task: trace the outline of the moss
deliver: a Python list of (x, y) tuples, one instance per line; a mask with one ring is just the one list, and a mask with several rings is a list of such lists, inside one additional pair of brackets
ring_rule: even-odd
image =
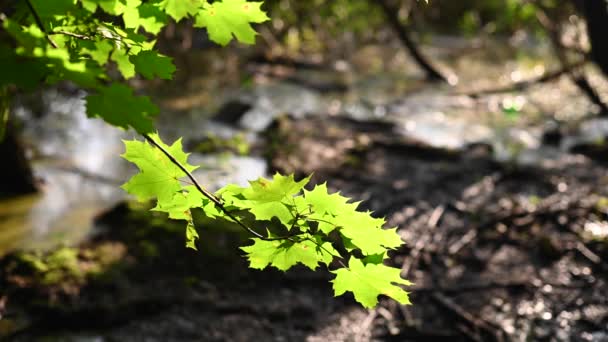
[(46, 271), (41, 273), (41, 279), (43, 284), (55, 284), (63, 281), (66, 279), (73, 279), (79, 282), (83, 279), (84, 275), (79, 266), (78, 249), (63, 247), (51, 253), (47, 256), (45, 261), (48, 268)]
[(219, 137), (214, 134), (209, 134), (206, 138), (195, 147), (195, 152), (206, 153), (229, 152), (235, 153), (239, 155), (248, 155), (250, 151), (250, 145), (246, 138), (243, 134), (236, 134), (228, 139)]
[(28, 285), (35, 286), (52, 287), (58, 285), (80, 286), (85, 283), (88, 276), (100, 273), (116, 263), (126, 255), (126, 248), (123, 244), (111, 243), (104, 243), (91, 248), (61, 247), (48, 253), (32, 252), (21, 252), (15, 255), (9, 263), (6, 269), (7, 273), (25, 280)]

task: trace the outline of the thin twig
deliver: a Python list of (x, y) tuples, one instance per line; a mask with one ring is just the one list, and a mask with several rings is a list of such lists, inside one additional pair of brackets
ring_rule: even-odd
[(26, 3), (35, 20), (37, 24), (37, 25), (45, 35), (45, 36), (47, 40), (54, 48), (58, 48), (58, 46), (51, 38), (48, 34), (40, 17), (30, 0), (26, 0)]
[(579, 61), (568, 65), (556, 71), (544, 73), (543, 75), (534, 78), (513, 83), (503, 87), (486, 89), (476, 90), (469, 92), (461, 93), (461, 95), (466, 95), (472, 97), (479, 97), (483, 95), (499, 94), (502, 93), (519, 92), (523, 91), (532, 86), (539, 84), (550, 82), (562, 76), (570, 73), (574, 70), (585, 65), (588, 59), (583, 59)]
[(402, 272), (406, 277), (409, 273), (414, 264), (417, 263), (424, 248), (428, 246), (433, 239), (437, 225), (439, 222), (445, 211), (445, 205), (439, 205), (432, 211), (428, 220), (427, 219), (427, 224), (429, 228), (425, 231), (424, 235), (420, 237), (414, 246), (410, 254), (410, 258), (403, 261)]
[(93, 38), (89, 36), (72, 32), (61, 30), (56, 30), (58, 31), (53, 31), (48, 34), (51, 35), (57, 35), (59, 34), (68, 36), (83, 40), (93, 40)]
[(169, 152), (148, 135), (144, 134), (144, 138), (151, 144), (157, 148), (175, 165), (188, 177), (198, 191), (213, 202), (225, 215), (242, 228), (259, 239), (267, 241), (286, 240), (293, 241), (292, 238), (303, 233), (286, 236), (276, 237), (272, 238), (264, 236), (245, 225), (241, 220), (234, 216), (214, 194), (203, 188), (193, 175)]
[(478, 332), (484, 332), (489, 334), (497, 340), (502, 340), (503, 332), (501, 328), (492, 322), (477, 317), (467, 311), (461, 306), (449, 298), (439, 293), (435, 293), (430, 297), (433, 299), (439, 304), (452, 313), (466, 322), (470, 324), (473, 329), (475, 329), (474, 335), (470, 336), (472, 338), (478, 337), (482, 340), (482, 336), (479, 336)]

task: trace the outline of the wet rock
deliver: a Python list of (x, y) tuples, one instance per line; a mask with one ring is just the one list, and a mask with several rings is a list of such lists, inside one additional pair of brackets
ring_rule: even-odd
[(231, 125), (237, 125), (238, 123), (245, 114), (247, 112), (252, 109), (252, 104), (237, 100), (231, 100), (224, 104), (219, 110), (212, 118), (214, 120), (223, 123)]
[(32, 169), (27, 158), (23, 147), (17, 136), (13, 125), (9, 125), (8, 129), (4, 138), (0, 143), (0, 154), (2, 155), (4, 165), (0, 170), (0, 177), (3, 181), (0, 185), (0, 196), (16, 195), (33, 193), (37, 191), (37, 185), (33, 175)]
[(545, 125), (542, 136), (541, 140), (542, 144), (556, 147), (560, 146), (564, 134), (558, 123), (554, 122), (555, 121), (550, 121)]

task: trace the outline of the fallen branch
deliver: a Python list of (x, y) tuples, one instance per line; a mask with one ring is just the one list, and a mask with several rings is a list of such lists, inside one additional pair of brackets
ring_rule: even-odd
[(493, 336), (498, 342), (503, 340), (504, 333), (501, 328), (482, 319), (474, 316), (468, 312), (462, 307), (447, 297), (438, 293), (436, 293), (431, 296), (435, 302), (468, 324), (474, 329), (474, 332), (468, 336), (475, 340), (484, 341), (484, 337), (480, 335), (480, 331)]
[(538, 77), (527, 80), (516, 82), (506, 86), (502, 87), (477, 90), (458, 94), (459, 95), (464, 95), (476, 98), (484, 95), (488, 95), (505, 93), (520, 92), (526, 90), (526, 89), (535, 85), (546, 83), (556, 80), (562, 76), (570, 74), (574, 70), (583, 66), (588, 62), (585, 58), (583, 60), (573, 63), (553, 72), (548, 72)]

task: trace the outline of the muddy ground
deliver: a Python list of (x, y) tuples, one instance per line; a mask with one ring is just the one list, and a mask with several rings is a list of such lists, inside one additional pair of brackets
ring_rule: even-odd
[(184, 249), (181, 231), (162, 218), (125, 204), (98, 218), (108, 229), (77, 249), (76, 266), (81, 269), (90, 264), (102, 265), (86, 276), (62, 275), (60, 283), (43, 282), (17, 253), (3, 258), (0, 271), (0, 336), (12, 341), (49, 340), (92, 341), (398, 341), (418, 340), (483, 341), (559, 340), (604, 341), (608, 339), (608, 241), (597, 237), (607, 228), (608, 202), (606, 160), (591, 159), (579, 154), (568, 154), (533, 168), (494, 162), (490, 145), (476, 144), (457, 151), (433, 148), (395, 133), (391, 124), (362, 122), (325, 116), (304, 119), (279, 118), (265, 133), (265, 144), (256, 150), (267, 157), (273, 169), (302, 176), (314, 172), (313, 179), (360, 201), (379, 216), (386, 216), (391, 227), (397, 225), (406, 246), (391, 254), (391, 264), (403, 269), (402, 275), (416, 284), (410, 288), (413, 306), (401, 306), (385, 297), (374, 311), (361, 309), (350, 296), (333, 298), (328, 273), (296, 269), (285, 274), (273, 270), (257, 271), (248, 269), (236, 246), (247, 238), (217, 223), (200, 224), (201, 239), (200, 252)]

